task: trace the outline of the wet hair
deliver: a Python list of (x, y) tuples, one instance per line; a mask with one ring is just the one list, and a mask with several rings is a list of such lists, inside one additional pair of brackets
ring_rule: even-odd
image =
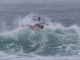
[(40, 20), (40, 17), (37, 18)]

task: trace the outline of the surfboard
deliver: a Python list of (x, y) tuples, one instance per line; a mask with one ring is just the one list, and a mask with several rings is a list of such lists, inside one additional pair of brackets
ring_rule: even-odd
[(33, 25), (29, 25), (30, 29), (34, 30), (34, 26)]

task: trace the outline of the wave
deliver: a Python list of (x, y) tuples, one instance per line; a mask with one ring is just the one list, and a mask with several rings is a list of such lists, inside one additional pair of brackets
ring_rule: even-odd
[(0, 32), (0, 50), (5, 52), (8, 53), (18, 53), (20, 52), (28, 54), (33, 53), (39, 55), (49, 56), (48, 55), (54, 56), (58, 55), (63, 56), (75, 55), (79, 55), (80, 49), (79, 45), (80, 43), (80, 35), (79, 28), (80, 30), (79, 26), (75, 25), (73, 25), (69, 27), (64, 27), (62, 24), (58, 23), (52, 23), (50, 19), (47, 17), (43, 17), (41, 16), (44, 21), (45, 21), (50, 24), (48, 25), (50, 26), (45, 26), (44, 29), (36, 31), (30, 30), (28, 26), (30, 24), (34, 25), (37, 22), (33, 22), (32, 18), (36, 18), (40, 15), (31, 14), (27, 16), (22, 19), (19, 19), (18, 26), (19, 27), (11, 31), (4, 32)]

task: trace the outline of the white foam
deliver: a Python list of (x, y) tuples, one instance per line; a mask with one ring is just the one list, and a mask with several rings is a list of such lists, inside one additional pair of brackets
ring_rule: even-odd
[[(0, 32), (0, 36), (2, 36), (5, 37), (5, 41), (7, 38), (13, 38), (13, 39), (18, 40), (18, 36), (20, 32), (19, 31), (21, 31), (21, 30), (24, 31), (26, 29), (27, 31), (28, 27), (26, 25), (28, 25), (28, 24), (35, 24), (35, 22), (32, 19), (33, 18), (34, 14), (31, 14), (25, 17), (25, 18), (19, 20), (19, 22), (18, 22), (19, 24), (18, 24), (18, 28), (14, 30), (10, 31), (3, 32), (2, 33)], [(33, 60), (39, 60), (40, 59), (40, 60), (51, 60), (52, 58), (53, 60), (61, 60), (62, 59), (62, 60), (67, 60), (68, 59), (68, 60), (76, 60), (76, 59), (79, 59), (79, 57), (77, 57), (77, 56), (73, 58), (72, 56), (68, 57), (67, 56), (65, 57), (63, 56), (62, 57), (60, 56), (60, 57), (48, 57), (48, 58), (47, 57), (38, 57), (38, 56), (35, 56), (35, 57), (30, 57), (30, 58), (27, 57), (27, 58), (26, 57), (24, 58), (24, 57), (16, 56), (16, 55), (6, 55), (5, 53), (2, 53), (3, 54), (4, 58), (3, 57), (0, 57), (0, 58), (2, 58), (2, 60), (10, 60), (11, 59), (11, 60), (21, 60), (22, 59), (22, 60), (26, 60), (27, 59), (27, 60), (32, 60), (33, 59)], [(80, 31), (79, 32), (80, 29), (79, 26), (76, 25), (73, 25), (69, 27), (65, 27), (62, 24), (59, 23), (52, 23), (51, 20), (47, 18), (47, 19), (45, 18), (45, 20), (47, 20), (49, 22), (49, 25), (48, 26), (45, 26), (45, 31), (46, 29), (49, 29), (53, 31), (57, 29), (63, 29), (63, 30), (66, 30), (66, 29), (72, 29), (75, 30), (79, 36), (79, 41), (80, 41)], [(73, 46), (73, 45), (66, 45), (66, 46), (69, 46), (65, 50), (67, 51), (71, 49), (71, 46)], [(46, 46), (43, 45), (42, 46), (44, 46), (44, 47), (39, 48), (35, 53), (39, 52), (40, 51)], [(45, 37), (45, 39), (42, 40), (47, 40), (45, 36), (42, 36)], [(46, 42), (46, 41), (43, 41), (41, 43)], [(35, 46), (37, 43), (32, 45)], [(23, 53), (23, 50), (20, 51)], [(79, 49), (80, 47), (78, 46)], [(61, 48), (60, 46), (59, 48)], [(75, 52), (74, 50), (73, 52)], [(5, 56), (7, 56), (6, 58)], [(13, 59), (11, 59), (12, 57)], [(52, 33), (52, 32), (51, 32)], [(64, 58), (63, 58), (64, 57)], [(77, 57), (77, 58), (76, 58)], [(68, 59), (69, 58), (69, 59)]]
[(16, 54), (17, 55), (12, 55), (4, 53), (5, 52), (0, 51), (0, 60), (80, 60), (80, 57), (78, 56), (38, 56), (33, 54), (31, 55), (24, 55), (26, 56), (22, 55), (20, 56)]
[[(0, 36), (3, 35), (8, 35), (12, 36), (13, 35), (17, 35), (20, 30), (23, 30), (28, 29), (28, 25), (30, 24), (34, 25), (36, 22), (31, 19), (34, 18), (38, 17), (36, 14), (32, 13), (30, 14), (27, 16), (26, 16), (23, 18), (18, 19), (18, 23), (16, 24), (18, 24), (18, 28), (15, 29), (11, 31), (0, 32)], [(48, 22), (49, 25), (45, 25), (45, 30), (48, 29), (54, 30), (59, 29), (74, 29), (79, 35), (80, 37), (80, 33), (79, 29), (80, 31), (80, 27), (75, 24), (69, 27), (65, 27), (60, 23), (55, 22), (51, 22), (51, 21), (48, 17), (44, 17), (44, 19), (47, 23)]]

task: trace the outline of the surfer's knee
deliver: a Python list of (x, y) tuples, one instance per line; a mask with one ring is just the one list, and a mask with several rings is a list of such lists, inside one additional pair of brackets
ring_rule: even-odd
[(45, 26), (40, 26), (41, 29), (45, 28), (43, 27)]
[(35, 24), (34, 27), (38, 26), (38, 24)]

